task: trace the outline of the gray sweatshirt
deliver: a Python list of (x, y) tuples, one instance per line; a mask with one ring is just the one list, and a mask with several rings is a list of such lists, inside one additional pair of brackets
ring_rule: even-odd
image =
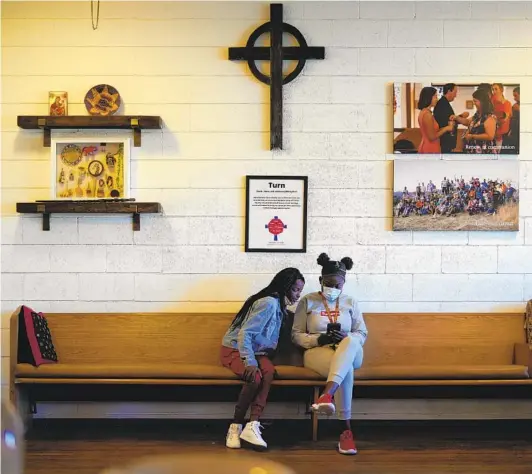
[[(318, 346), (318, 337), (322, 334), (326, 333), (327, 325), (330, 322), (320, 292), (313, 292), (302, 297), (296, 309), (292, 331), (292, 339), (295, 344), (305, 349), (309, 349)], [(342, 293), (339, 298), (339, 314), (337, 322), (341, 324), (341, 329), (359, 340), (362, 346), (365, 343), (368, 333), (362, 314), (359, 309), (356, 300), (350, 296)], [(336, 301), (327, 303), (332, 316), (336, 307)]]

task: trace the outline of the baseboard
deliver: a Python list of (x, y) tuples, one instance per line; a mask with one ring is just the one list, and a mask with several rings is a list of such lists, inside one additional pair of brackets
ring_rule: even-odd
[[(375, 400), (367, 399), (355, 400), (353, 403), (352, 418), (356, 420), (502, 420), (532, 420), (532, 400), (516, 399), (382, 399)], [(212, 419), (230, 419), (233, 413), (234, 404), (226, 402), (220, 403), (182, 403), (164, 402), (112, 403), (102, 402), (96, 403), (84, 402), (82, 403), (38, 403), (35, 418), (40, 419)], [(279, 403), (269, 403), (262, 418), (267, 419), (303, 420), (309, 417), (304, 403)]]

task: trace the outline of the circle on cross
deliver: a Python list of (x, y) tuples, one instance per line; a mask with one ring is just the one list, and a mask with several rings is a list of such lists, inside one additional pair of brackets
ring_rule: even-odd
[[(308, 58), (308, 53), (309, 49), (306, 40), (300, 31), (292, 25), (282, 22), (282, 31), (289, 34), (295, 38), (299, 46), (287, 47), (282, 47), (283, 56), (283, 60), (291, 60), (298, 61), (295, 69), (285, 76), (282, 81), (283, 85), (287, 84), (294, 80), (302, 71)], [(254, 77), (265, 84), (270, 85), (271, 77), (260, 71), (256, 63), (259, 60), (266, 60), (271, 61), (269, 53), (269, 48), (261, 48), (254, 46), (262, 35), (272, 32), (272, 26), (271, 22), (267, 22), (254, 30), (248, 39), (245, 49), (249, 51), (247, 58), (249, 68)], [(267, 51), (267, 57), (263, 57), (262, 51)]]

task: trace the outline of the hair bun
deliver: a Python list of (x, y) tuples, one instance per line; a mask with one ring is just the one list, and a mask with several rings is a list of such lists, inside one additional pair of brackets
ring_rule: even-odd
[(345, 265), (346, 269), (347, 270), (351, 270), (353, 266), (353, 262), (351, 258), (349, 257), (345, 257), (341, 259), (341, 262)]
[(317, 261), (318, 264), (323, 267), (326, 263), (327, 264), (330, 260), (329, 256), (325, 253), (321, 253), (318, 258)]

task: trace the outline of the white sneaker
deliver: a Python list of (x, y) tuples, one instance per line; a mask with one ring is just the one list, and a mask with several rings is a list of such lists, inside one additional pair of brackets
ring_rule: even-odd
[(234, 423), (231, 424), (227, 433), (226, 440), (226, 447), (234, 449), (238, 449), (241, 448), (240, 437), (241, 432), (242, 434), (242, 425)]
[(261, 429), (263, 426), (257, 421), (251, 421), (246, 424), (244, 429), (240, 435), (240, 439), (256, 447), (263, 448), (267, 448), (267, 444), (264, 440), (261, 435)]

